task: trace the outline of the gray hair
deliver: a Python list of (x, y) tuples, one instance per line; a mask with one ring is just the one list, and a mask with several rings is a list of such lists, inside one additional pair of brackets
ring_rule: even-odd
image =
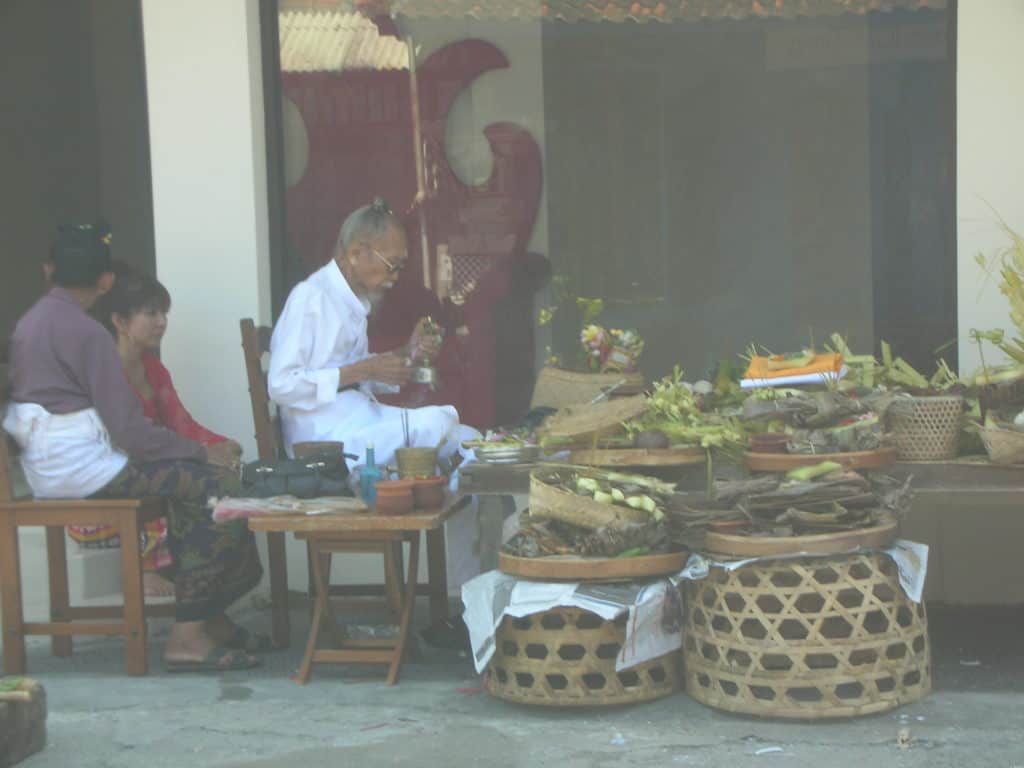
[(402, 231), (403, 226), (401, 221), (382, 198), (376, 197), (373, 202), (354, 211), (344, 221), (340, 229), (335, 248), (335, 253), (346, 253), (353, 243), (365, 240), (373, 240), (385, 235), (393, 226)]

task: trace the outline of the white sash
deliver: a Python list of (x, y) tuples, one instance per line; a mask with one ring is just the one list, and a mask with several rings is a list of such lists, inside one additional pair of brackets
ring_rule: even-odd
[(12, 435), (21, 448), (21, 462), (27, 482), (37, 498), (85, 498), (97, 492), (115, 478), (128, 462), (128, 457), (113, 447), (108, 433), (95, 409), (91, 408), (68, 414), (53, 414), (36, 403), (8, 403), (3, 428)]

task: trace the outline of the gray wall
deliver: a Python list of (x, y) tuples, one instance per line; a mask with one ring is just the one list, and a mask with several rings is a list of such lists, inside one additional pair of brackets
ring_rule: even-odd
[[(888, 237), (873, 245), (872, 183), (877, 184), (878, 147), (872, 145), (872, 61), (883, 56), (899, 71), (903, 59), (927, 58), (942, 50), (943, 19), (935, 14), (910, 14), (894, 23), (931, 25), (922, 45), (910, 51), (901, 42), (872, 42), (870, 21), (851, 15), (834, 20), (713, 22), (692, 24), (545, 24), (544, 69), (550, 254), (557, 271), (569, 274), (577, 294), (611, 299), (602, 320), (609, 326), (637, 328), (649, 341), (642, 368), (649, 377), (666, 374), (677, 361), (697, 377), (715, 360), (733, 356), (754, 341), (776, 351), (795, 350), (836, 330), (848, 336), (855, 349), (869, 350), (876, 342), (873, 249), (887, 245), (894, 251), (906, 245)], [(930, 184), (935, 180), (922, 174), (915, 183)], [(825, 42), (809, 53), (807, 42)], [(573, 329), (560, 329), (562, 344)], [(915, 120), (914, 130), (931, 130)], [(929, 233), (944, 222), (929, 222)], [(933, 88), (935, 100), (946, 95)]]
[(138, 0), (4, 0), (0, 5), (0, 228), (0, 334), (7, 337), (17, 319), (44, 289), (40, 268), (54, 227), (59, 221), (106, 215), (115, 229), (115, 256), (151, 271), (154, 259), (144, 76)]

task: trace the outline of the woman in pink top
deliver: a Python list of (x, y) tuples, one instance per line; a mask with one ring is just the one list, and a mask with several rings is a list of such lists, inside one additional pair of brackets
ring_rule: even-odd
[[(121, 263), (115, 263), (116, 282), (111, 290), (99, 300), (91, 312), (114, 336), (127, 379), (141, 402), (145, 415), (153, 422), (202, 445), (230, 442), (240, 454), (241, 448), (234, 441), (207, 429), (194, 420), (182, 403), (175, 389), (169, 372), (156, 355), (167, 327), (167, 318), (171, 302), (166, 288), (154, 278), (144, 275)], [(160, 518), (146, 524), (142, 541), (145, 591), (148, 596), (168, 596), (173, 594), (173, 583), (161, 576), (160, 571), (173, 565), (166, 541), (166, 519)], [(68, 533), (85, 548), (106, 548), (120, 546), (116, 530), (108, 526), (71, 526)]]

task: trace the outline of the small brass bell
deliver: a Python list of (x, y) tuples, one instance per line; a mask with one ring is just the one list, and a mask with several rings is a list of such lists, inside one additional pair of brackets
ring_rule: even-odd
[[(438, 373), (431, 359), (420, 350), (413, 350), (413, 358), (415, 365), (412, 371), (411, 378), (412, 383), (426, 385), (433, 391), (437, 390), (439, 379)], [(428, 316), (423, 330), (425, 334), (443, 336), (443, 330)]]

